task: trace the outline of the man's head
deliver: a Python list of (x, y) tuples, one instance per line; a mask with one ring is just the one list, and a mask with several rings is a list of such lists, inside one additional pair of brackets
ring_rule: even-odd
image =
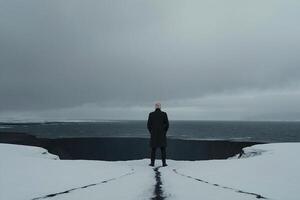
[(161, 105), (158, 101), (156, 104), (155, 102), (155, 109), (161, 109)]

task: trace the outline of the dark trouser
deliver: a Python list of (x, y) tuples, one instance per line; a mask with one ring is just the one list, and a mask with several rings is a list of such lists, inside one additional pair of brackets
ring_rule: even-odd
[[(161, 156), (163, 165), (166, 164), (166, 148), (164, 147), (160, 147), (161, 151)], [(151, 155), (151, 163), (153, 166), (155, 162), (156, 148), (152, 148)]]

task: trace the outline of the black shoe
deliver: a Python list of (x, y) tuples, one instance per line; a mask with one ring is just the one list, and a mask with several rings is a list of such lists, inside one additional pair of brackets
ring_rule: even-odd
[(154, 167), (154, 164), (151, 163), (148, 165)]
[(165, 163), (163, 163), (163, 167), (169, 166)]

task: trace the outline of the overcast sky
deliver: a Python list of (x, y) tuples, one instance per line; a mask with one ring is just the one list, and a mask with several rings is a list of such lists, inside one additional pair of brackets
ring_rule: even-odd
[(44, 1), (36, 0), (0, 0), (0, 120), (15, 119), (146, 119), (148, 112), (152, 111), (155, 102), (160, 101), (164, 110), (168, 112), (170, 119), (219, 120), (300, 120), (300, 0), (253, 0), (249, 1), (233, 0), (226, 1), (206, 0), (183, 1), (175, 0), (103, 0), (99, 1), (55, 0)]

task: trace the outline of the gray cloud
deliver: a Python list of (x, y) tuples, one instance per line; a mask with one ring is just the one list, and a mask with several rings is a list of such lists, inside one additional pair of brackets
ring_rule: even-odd
[[(299, 97), (292, 95), (299, 90), (300, 62), (300, 28), (298, 24), (300, 3), (296, 1), (253, 1), (243, 2), (235, 0), (225, 2), (213, 1), (139, 1), (135, 0), (125, 1), (46, 1), (31, 1), (0, 1), (0, 8), (0, 92), (1, 96), (0, 107), (3, 116), (13, 113), (28, 113), (39, 116), (63, 117), (62, 110), (73, 110), (64, 117), (77, 116), (75, 110), (87, 111), (86, 117), (97, 118), (118, 118), (118, 114), (129, 112), (132, 118), (140, 118), (146, 108), (150, 108), (155, 100), (161, 100), (168, 105), (176, 101), (182, 104), (169, 105), (170, 111), (174, 111), (174, 118), (180, 118), (180, 113), (189, 118), (205, 118), (194, 113), (203, 109), (212, 111), (206, 113), (208, 118), (224, 119), (273, 118), (281, 113), (285, 113), (283, 117), (287, 119), (300, 117), (292, 111), (299, 105), (282, 100), (282, 106), (288, 108), (282, 111), (276, 105), (263, 113), (253, 105), (264, 105), (266, 101), (271, 101), (274, 97), (268, 96), (263, 100), (257, 96), (252, 103), (245, 101), (243, 107), (252, 109), (252, 114), (246, 109), (236, 114), (235, 110), (239, 107), (238, 103), (231, 105), (224, 103), (219, 105), (224, 110), (213, 113), (217, 103), (213, 101), (207, 107), (196, 104), (199, 99), (205, 100), (209, 96), (218, 96), (221, 103), (225, 101), (224, 94), (238, 98), (241, 93), (251, 93), (255, 90), (260, 94), (273, 90), (280, 92), (290, 90), (294, 93), (285, 99)], [(184, 110), (188, 99), (195, 99), (187, 102), (194, 108)]]

